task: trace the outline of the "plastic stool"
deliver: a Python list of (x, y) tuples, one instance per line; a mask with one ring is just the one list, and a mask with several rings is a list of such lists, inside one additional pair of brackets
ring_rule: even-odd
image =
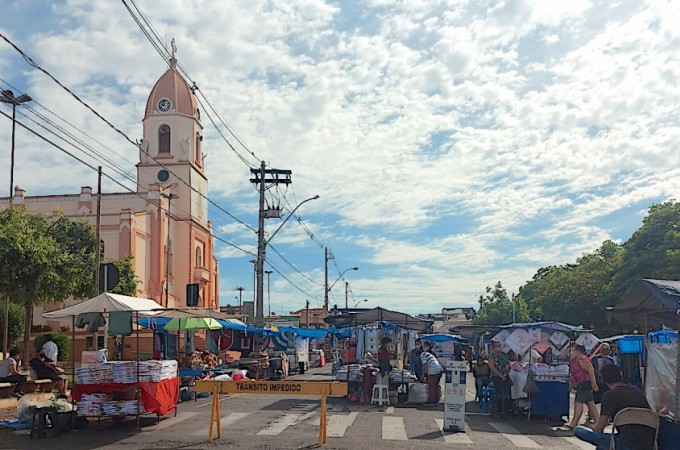
[(32, 439), (35, 433), (39, 438), (46, 437), (48, 433), (55, 435), (60, 434), (60, 428), (59, 419), (56, 408), (52, 407), (44, 407), (40, 408), (35, 408), (33, 412), (32, 425), (30, 435)]
[(389, 394), (389, 390), (388, 385), (382, 384), (374, 384), (372, 394), (371, 404), (378, 404), (380, 407), (384, 404), (388, 406), (390, 405)]

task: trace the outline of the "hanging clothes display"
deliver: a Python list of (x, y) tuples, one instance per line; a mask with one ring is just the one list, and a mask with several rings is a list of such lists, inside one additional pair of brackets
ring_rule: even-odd
[(105, 325), (106, 323), (102, 313), (94, 312), (84, 313), (78, 315), (75, 326), (78, 328), (88, 327), (86, 332), (93, 333), (97, 332), (100, 327)]
[(129, 336), (133, 334), (132, 325), (132, 311), (117, 311), (109, 313), (109, 321), (108, 334), (111, 336), (119, 335), (124, 336)]

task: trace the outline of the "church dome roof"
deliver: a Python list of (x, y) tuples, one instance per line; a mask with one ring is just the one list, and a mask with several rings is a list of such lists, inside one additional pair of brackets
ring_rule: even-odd
[[(149, 96), (146, 104), (144, 120), (154, 114), (176, 113), (191, 117), (195, 117), (198, 104), (196, 97), (187, 83), (181, 75), (177, 72), (173, 57), (170, 67), (160, 78), (156, 83)], [(162, 106), (158, 104), (164, 99), (170, 101), (169, 105), (165, 101)]]

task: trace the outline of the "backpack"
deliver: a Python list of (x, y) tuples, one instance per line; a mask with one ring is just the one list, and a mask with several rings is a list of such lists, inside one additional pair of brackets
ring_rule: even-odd
[(611, 365), (615, 364), (613, 357), (599, 355), (592, 359), (592, 362), (595, 374), (596, 381), (599, 386), (604, 386), (604, 382), (602, 381), (601, 370), (606, 366), (611, 364)]

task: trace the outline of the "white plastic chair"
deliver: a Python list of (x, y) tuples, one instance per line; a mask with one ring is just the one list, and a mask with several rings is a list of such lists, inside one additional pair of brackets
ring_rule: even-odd
[(644, 408), (629, 407), (621, 410), (614, 416), (612, 435), (610, 441), (610, 450), (616, 450), (615, 441), (615, 432), (618, 426), (627, 425), (643, 425), (655, 429), (655, 435), (652, 449), (657, 450), (658, 448), (657, 441), (660, 422), (658, 415), (650, 409)]

